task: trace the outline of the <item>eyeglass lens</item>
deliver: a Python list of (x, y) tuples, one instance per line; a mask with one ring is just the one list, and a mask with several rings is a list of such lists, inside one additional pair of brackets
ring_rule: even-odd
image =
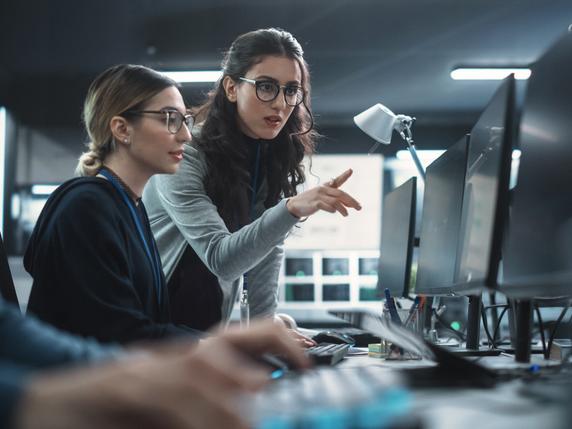
[(167, 128), (170, 133), (174, 134), (178, 133), (182, 126), (184, 121), (190, 131), (193, 128), (194, 120), (193, 116), (189, 115), (183, 115), (178, 111), (167, 111)]
[[(258, 98), (262, 101), (272, 101), (277, 97), (280, 91), (280, 87), (277, 83), (270, 81), (262, 81), (260, 82), (256, 82), (256, 93)], [(300, 87), (293, 85), (286, 85), (283, 89), (286, 103), (291, 106), (296, 106), (302, 102), (304, 94)]]

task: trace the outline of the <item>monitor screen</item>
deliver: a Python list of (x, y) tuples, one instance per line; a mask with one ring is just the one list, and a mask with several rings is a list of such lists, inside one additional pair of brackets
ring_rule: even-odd
[(452, 146), (442, 155), (427, 167), (421, 224), (418, 265), (416, 279), (415, 293), (429, 295), (449, 295), (454, 282), (457, 250), (467, 162), (468, 136), (465, 136)]
[(572, 103), (570, 99), (572, 92), (572, 56), (572, 34), (566, 34), (544, 54), (533, 67), (522, 112), (519, 133), (519, 144), (522, 152), (516, 187), (513, 191), (508, 233), (503, 258), (504, 277), (499, 289), (508, 295), (525, 298), (572, 295), (572, 193), (569, 188), (572, 181)]
[(454, 294), (465, 295), (481, 291), (485, 288), (496, 287), (497, 276), (502, 244), (502, 237), (508, 209), (508, 197), (514, 121), (514, 79), (512, 75), (505, 79), (488, 104), (470, 133), (468, 158), (463, 199), (455, 282), (453, 289)]
[(392, 297), (404, 297), (408, 295), (410, 278), (412, 255), (415, 231), (416, 187), (416, 178), (413, 177), (386, 195), (384, 199), (382, 214), (382, 223), (377, 291), (381, 298), (386, 288), (390, 290)]

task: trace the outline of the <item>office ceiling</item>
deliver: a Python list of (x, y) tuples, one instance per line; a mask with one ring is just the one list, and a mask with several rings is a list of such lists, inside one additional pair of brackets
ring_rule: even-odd
[[(217, 69), (223, 52), (237, 35), (256, 28), (275, 26), (290, 30), (303, 45), (312, 72), (313, 86), (313, 105), (319, 125), (327, 127), (350, 125), (352, 116), (380, 100), (396, 112), (416, 116), (419, 124), (439, 125), (474, 119), (492, 94), (499, 82), (453, 82), (448, 73), (456, 66), (525, 66), (533, 62), (572, 22), (572, 1), (568, 0), (269, 0), (130, 0), (93, 0), (15, 1), (3, 0), (0, 5), (0, 102), (10, 107), (19, 120), (32, 127), (79, 128), (82, 99), (89, 83), (98, 72), (115, 63), (140, 63), (161, 69)], [(184, 86), (183, 94), (190, 103), (198, 103), (210, 87), (202, 83)]]

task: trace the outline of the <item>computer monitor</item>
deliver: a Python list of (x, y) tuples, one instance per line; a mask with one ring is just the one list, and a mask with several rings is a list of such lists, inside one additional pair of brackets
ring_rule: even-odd
[(408, 297), (415, 230), (416, 193), (416, 178), (412, 177), (400, 186), (396, 188), (385, 196), (383, 206), (379, 264), (377, 290), (381, 298), (385, 289), (388, 289), (393, 297)]
[(533, 67), (522, 112), (519, 133), (519, 146), (522, 152), (517, 183), (513, 191), (509, 227), (503, 255), (503, 276), (498, 289), (516, 301), (516, 311), (514, 320), (516, 327), (515, 360), (528, 363), (531, 354), (532, 308), (531, 297), (545, 297), (572, 296), (572, 198), (568, 188), (572, 180), (571, 166), (572, 162), (572, 103), (569, 96), (572, 89), (570, 78), (572, 70), (572, 34), (566, 34), (551, 47), (537, 62)]
[(466, 348), (469, 352), (479, 350), (482, 301), (481, 294), (483, 290), (496, 287), (504, 232), (508, 214), (510, 174), (515, 117), (515, 81), (512, 75), (504, 80), (482, 113), (470, 133), (467, 167), (466, 172), (454, 284), (451, 290), (454, 294), (468, 296), (469, 302), (467, 321)]
[(1, 233), (0, 235), (0, 291), (2, 298), (6, 301), (13, 303), (17, 305), (18, 301), (11, 273), (5, 248)]
[(572, 56), (572, 34), (567, 34), (550, 48), (533, 67), (520, 122), (519, 145), (522, 152), (517, 183), (513, 192), (509, 227), (503, 259), (504, 275), (499, 290), (511, 297), (520, 298), (572, 296), (572, 193), (569, 188), (572, 181), (572, 102), (570, 96), (572, 92)]
[(485, 288), (496, 288), (503, 236), (508, 210), (509, 188), (515, 110), (514, 103), (515, 82), (512, 75), (504, 80), (470, 132), (468, 158), (462, 209), (460, 233), (455, 280), (452, 290), (456, 295), (469, 295), (482, 292)]
[(450, 295), (454, 281), (461, 215), (467, 162), (468, 146), (468, 136), (464, 136), (437, 159), (427, 167), (421, 224), (419, 252), (416, 280), (415, 293), (432, 296)]

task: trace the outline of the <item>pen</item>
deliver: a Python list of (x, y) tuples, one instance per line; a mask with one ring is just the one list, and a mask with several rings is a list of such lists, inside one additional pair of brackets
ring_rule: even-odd
[(420, 297), (419, 295), (415, 297), (414, 302), (411, 307), (404, 325), (407, 326), (412, 320), (416, 311), (419, 306), (420, 301)]
[(397, 310), (394, 299), (391, 296), (390, 292), (388, 288), (387, 287), (384, 291), (384, 292), (386, 299), (386, 304), (389, 310), (390, 315), (392, 322), (398, 325), (402, 325), (402, 323), (398, 313)]

